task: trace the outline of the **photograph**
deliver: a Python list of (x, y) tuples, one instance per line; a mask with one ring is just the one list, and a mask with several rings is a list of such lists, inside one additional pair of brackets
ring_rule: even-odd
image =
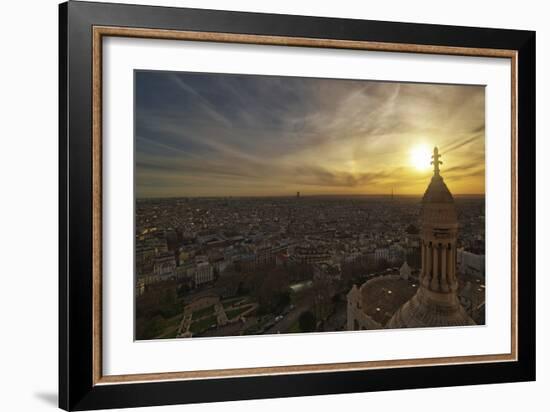
[(485, 325), (485, 85), (420, 83), (373, 80), (145, 70), (134, 70), (134, 332), (135, 340), (189, 339), (233, 336), (341, 332), (406, 328), (473, 327)]
[[(58, 355), (32, 350), (30, 366), (57, 360), (57, 405), (67, 411), (203, 404), (222, 410), (224, 401), (277, 410), (287, 401), (291, 410), (309, 408), (316, 397), (323, 400), (316, 409), (352, 408), (367, 403), (373, 408), (420, 406), (422, 410), (464, 409), (463, 402), (449, 402), (449, 396), (489, 407), (521, 408), (524, 398), (535, 399), (543, 387), (538, 384), (537, 313), (541, 311), (536, 272), (536, 157), (549, 151), (536, 149), (537, 78), (537, 50), (544, 19), (520, 7), (509, 13), (494, 13), (494, 7), (456, 8), (451, 20), (447, 9), (417, 5), (411, 9), (377, 2), (350, 10), (335, 2), (330, 9), (283, 7), (278, 1), (272, 8), (128, 4), (70, 0), (58, 6), (57, 42), (50, 54), (58, 60), (57, 83), (36, 75), (36, 53), (28, 46), (15, 43), (30, 70), (23, 83), (16, 82), (14, 105), (28, 101), (20, 86), (34, 81), (45, 87), (57, 86), (58, 107), (50, 121), (58, 133), (57, 157), (28, 144), (27, 138), (5, 140), (22, 146), (6, 158), (15, 162), (7, 181), (20, 191), (7, 197), (19, 210), (26, 203), (34, 210), (20, 219), (8, 215), (22, 241), (13, 243), (22, 252), (7, 259), (21, 269), (29, 234), (20, 224), (43, 211), (45, 193), (57, 195), (57, 219), (39, 219), (58, 226), (58, 254), (40, 246), (37, 253), (58, 262), (58, 282), (48, 294), (57, 298), (56, 324), (41, 331), (40, 336), (57, 333), (57, 339), (47, 339)], [(32, 126), (40, 144), (45, 139), (42, 113), (55, 111), (51, 104), (40, 104), (29, 121), (29, 111), (14, 124), (17, 137), (22, 125)], [(43, 168), (27, 167), (45, 159), (55, 162), (57, 189), (38, 184)], [(46, 282), (39, 287), (8, 287), (14, 299), (6, 307), (17, 308), (22, 291), (31, 290), (32, 303), (47, 291)], [(17, 316), (13, 318), (29, 330), (17, 343), (35, 342), (36, 331)], [(14, 356), (15, 376), (32, 376), (45, 381), (44, 375), (20, 369), (21, 362)], [(26, 185), (15, 181), (20, 163), (30, 178)], [(8, 270), (7, 281), (30, 278)], [(21, 162), (29, 154), (35, 161)]]

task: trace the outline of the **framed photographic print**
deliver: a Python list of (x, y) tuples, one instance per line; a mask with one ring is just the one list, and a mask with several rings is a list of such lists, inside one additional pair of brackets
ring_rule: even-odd
[(60, 408), (78, 410), (535, 380), (535, 32), (523, 31), (98, 3), (72, 2), (60, 4)]

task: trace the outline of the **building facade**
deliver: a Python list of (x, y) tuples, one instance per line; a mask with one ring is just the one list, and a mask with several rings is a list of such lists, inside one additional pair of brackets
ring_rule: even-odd
[(160, 280), (169, 278), (175, 275), (176, 265), (176, 261), (174, 255), (168, 252), (165, 252), (156, 257), (154, 262), (153, 273), (156, 278)]
[(480, 279), (485, 279), (485, 255), (469, 252), (462, 249), (457, 249), (457, 261), (459, 273), (467, 275), (474, 276)]
[(206, 262), (201, 262), (196, 265), (195, 280), (195, 286), (197, 287), (205, 283), (210, 282), (214, 280), (214, 272), (213, 267), (210, 263)]

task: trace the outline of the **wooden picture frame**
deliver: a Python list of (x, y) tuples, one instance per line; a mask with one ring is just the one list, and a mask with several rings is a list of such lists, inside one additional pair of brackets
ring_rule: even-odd
[[(524, 31), (293, 16), (82, 2), (60, 4), (59, 14), (60, 159), (59, 338), (59, 406), (67, 410), (76, 410), (281, 397), (535, 380), (535, 32)], [(126, 375), (102, 375), (102, 180), (108, 178), (102, 174), (102, 42), (106, 36), (230, 43), (310, 47), (503, 58), (512, 60), (512, 92), (510, 113), (512, 137), (512, 198), (512, 240), (511, 353), (504, 354), (308, 365), (299, 365)]]

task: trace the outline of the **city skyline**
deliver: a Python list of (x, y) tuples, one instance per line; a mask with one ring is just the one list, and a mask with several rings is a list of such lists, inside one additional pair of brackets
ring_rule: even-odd
[[(228, 195), (183, 196), (173, 196), (145, 197), (135, 198), (139, 201), (158, 200), (183, 199), (243, 199), (266, 198), (279, 198), (283, 199), (288, 198), (292, 199), (297, 197), (295, 193), (290, 194), (270, 195), (242, 195), (236, 196)], [(388, 193), (356, 194), (311, 194), (311, 195), (300, 193), (299, 198), (359, 198), (363, 197), (368, 198), (396, 198), (394, 199), (402, 198), (409, 199), (422, 198), (422, 194), (405, 194), (393, 193)], [(486, 193), (465, 193), (463, 194), (453, 195), (457, 198), (484, 198)]]
[[(295, 333), (370, 330), (416, 327), (481, 325), (485, 323), (485, 199), (480, 196), (453, 196), (440, 175), (436, 159), (432, 177), (420, 204), (415, 197), (337, 196), (301, 196), (241, 198), (192, 198), (148, 199), (136, 202), (136, 340)], [(440, 158), (434, 149), (434, 159)]]
[(216, 74), (135, 71), (136, 99), (135, 118), (136, 198), (189, 197), (229, 197), (290, 196), (298, 191), (304, 196), (331, 195), (401, 195), (421, 196), (431, 173), (430, 156), (436, 144), (445, 157), (442, 167), (448, 186), (455, 195), (482, 195), (485, 189), (484, 122), (484, 86), (447, 85), (396, 83), (373, 81)]

